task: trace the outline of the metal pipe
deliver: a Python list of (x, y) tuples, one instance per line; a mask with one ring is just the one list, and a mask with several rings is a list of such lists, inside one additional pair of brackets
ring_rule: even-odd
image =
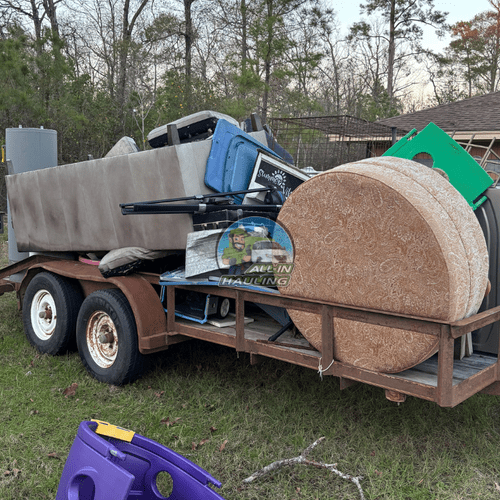
[(235, 205), (231, 204), (227, 205), (211, 204), (199, 203), (197, 204), (169, 205), (147, 204), (132, 204), (122, 207), (122, 214), (125, 215), (137, 214), (135, 215), (154, 214), (187, 214), (204, 213), (228, 210), (232, 211), (241, 210), (244, 212), (257, 212), (278, 213), (283, 205)]

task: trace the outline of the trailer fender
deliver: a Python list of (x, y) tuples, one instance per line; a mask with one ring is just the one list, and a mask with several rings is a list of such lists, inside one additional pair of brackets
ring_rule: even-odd
[(109, 280), (122, 290), (130, 304), (135, 317), (137, 328), (139, 344), (139, 351), (143, 354), (164, 349), (168, 346), (166, 314), (160, 300), (159, 296), (152, 285), (140, 275), (131, 275), (127, 276), (109, 278)]
[(97, 267), (76, 261), (64, 260), (53, 260), (37, 264), (28, 270), (19, 288), (19, 297), (21, 302), (28, 284), (35, 275), (44, 270), (79, 281), (85, 296), (99, 289), (112, 288), (118, 288), (123, 292), (131, 306), (136, 322), (140, 353), (146, 354), (164, 349), (168, 347), (166, 315), (158, 294), (151, 283), (139, 274), (107, 278), (103, 277)]

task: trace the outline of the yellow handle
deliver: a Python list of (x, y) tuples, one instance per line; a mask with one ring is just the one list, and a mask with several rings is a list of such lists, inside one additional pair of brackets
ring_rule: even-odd
[(105, 436), (112, 437), (118, 439), (122, 441), (131, 442), (135, 433), (134, 431), (128, 430), (114, 425), (107, 422), (94, 419), (91, 421), (98, 423), (98, 428), (94, 431), (98, 434)]

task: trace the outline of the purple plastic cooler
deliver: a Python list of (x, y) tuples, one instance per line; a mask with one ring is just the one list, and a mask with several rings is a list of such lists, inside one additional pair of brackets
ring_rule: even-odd
[[(65, 465), (55, 500), (165, 500), (191, 500), (204, 499), (223, 500), (223, 497), (210, 488), (209, 483), (219, 488), (221, 484), (203, 469), (177, 453), (151, 440), (133, 432), (101, 421), (82, 421)], [(156, 483), (157, 475), (161, 472), (167, 472), (171, 477), (173, 484), (171, 495), (166, 498), (159, 493)]]

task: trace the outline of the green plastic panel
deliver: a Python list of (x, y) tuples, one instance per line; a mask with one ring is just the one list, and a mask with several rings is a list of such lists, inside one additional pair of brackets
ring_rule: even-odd
[(450, 182), (465, 198), (474, 211), (487, 199), (483, 193), (495, 182), (472, 157), (472, 156), (447, 134), (433, 123), (429, 123), (421, 132), (415, 135), (415, 128), (385, 152), (382, 156), (389, 156), (403, 158), (412, 160), (417, 155), (421, 153), (428, 153), (433, 158), (433, 168), (442, 169), (447, 175)]

